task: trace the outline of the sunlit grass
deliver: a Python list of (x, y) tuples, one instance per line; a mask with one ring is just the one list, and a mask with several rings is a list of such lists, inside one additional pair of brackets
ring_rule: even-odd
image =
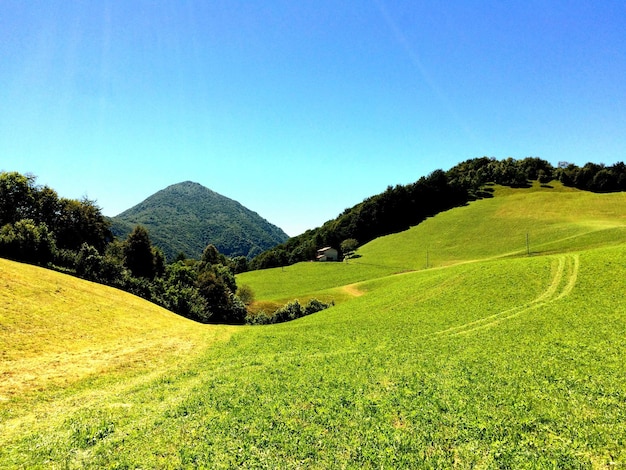
[(2, 360), (0, 364), (0, 404), (15, 398), (25, 399), (30, 393), (52, 390), (84, 380), (113, 373), (128, 374), (171, 366), (215, 341), (227, 339), (230, 331), (228, 327), (204, 327), (122, 291), (36, 267), (0, 259), (0, 352)]
[(549, 187), (542, 187), (536, 183), (531, 189), (518, 189), (495, 187), (495, 197), (472, 202), (468, 205), (439, 214), (406, 231), (379, 238), (361, 247), (357, 253), (361, 256), (346, 263), (301, 263), (288, 267), (245, 273), (238, 276), (238, 282), (249, 285), (255, 293), (258, 301), (285, 301), (297, 297), (314, 298), (317, 292), (391, 274), (506, 256), (520, 257), (553, 253), (622, 244), (626, 236), (626, 193), (596, 194), (565, 187), (554, 181)]
[[(103, 360), (95, 368), (72, 375), (69, 361), (67, 382), (38, 376), (0, 402), (0, 466), (46, 468), (561, 468), (613, 467), (626, 464), (626, 300), (623, 295), (626, 272), (626, 245), (622, 236), (624, 200), (611, 195), (591, 195), (558, 188), (530, 190), (526, 203), (518, 190), (502, 189), (505, 194), (442, 214), (407, 232), (362, 247), (362, 257), (347, 264), (303, 263), (289, 268), (248, 273), (237, 280), (252, 285), (259, 302), (271, 305), (295, 298), (337, 298), (336, 306), (290, 323), (256, 327), (217, 327), (193, 324), (126, 294), (29, 266), (0, 261), (3, 308), (0, 318), (4, 373), (24, 361), (41, 361), (41, 373), (52, 364), (50, 357), (72, 350), (75, 365)], [(442, 252), (425, 270), (412, 245), (427, 233), (440, 233)], [(532, 256), (526, 256), (524, 238), (518, 251), (510, 249), (514, 224), (538, 229), (531, 233)], [(549, 211), (555, 193), (569, 213), (558, 220), (543, 219), (531, 207)], [(472, 221), (483, 227), (475, 230), (476, 238), (455, 244), (453, 239), (471, 228)], [(400, 259), (413, 266), (415, 271), (397, 269)]]
[(338, 263), (332, 262), (323, 263), (313, 262), (305, 262), (286, 267), (247, 272), (237, 276), (238, 284), (251, 286), (258, 300), (284, 302), (297, 298), (304, 301), (317, 296), (326, 298), (319, 300), (341, 300), (341, 287), (370, 279), (389, 275), (399, 271), (393, 267), (373, 264), (365, 265), (359, 263), (354, 260)]
[[(598, 238), (597, 247), (611, 241), (620, 243), (626, 230), (626, 193), (597, 194), (564, 188), (555, 182), (552, 188), (516, 189), (496, 187), (496, 197), (472, 202), (467, 206), (442, 213), (407, 231), (375, 240), (358, 250), (364, 262), (371, 262), (377, 259), (383, 263), (415, 269), (453, 264), (459, 262), (497, 256), (536, 254), (588, 247), (593, 238)], [(585, 243), (578, 243), (577, 237), (586, 237)]]
[(123, 378), (90, 379), (51, 397), (54, 404), (38, 403), (41, 422), (33, 428), (11, 426), (24, 410), (4, 411), (5, 423), (0, 461), (20, 465), (26, 454), (33, 465), (82, 466), (213, 467), (390, 467), (427, 465), (437, 467), (573, 467), (624, 461), (624, 447), (620, 439), (626, 431), (626, 374), (621, 358), (626, 351), (626, 301), (618, 294), (626, 268), (626, 250), (622, 247), (563, 255), (497, 260), (387, 277), (357, 284), (361, 295), (323, 312), (286, 324), (235, 329), (228, 341), (210, 345), (188, 358), (183, 367), (159, 369), (159, 373), (139, 375), (128, 381)]

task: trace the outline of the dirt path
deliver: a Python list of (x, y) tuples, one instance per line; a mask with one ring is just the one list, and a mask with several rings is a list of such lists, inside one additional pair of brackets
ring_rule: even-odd
[(359, 297), (361, 296), (365, 293), (359, 289), (357, 284), (350, 284), (342, 287), (343, 290), (350, 295), (354, 297)]

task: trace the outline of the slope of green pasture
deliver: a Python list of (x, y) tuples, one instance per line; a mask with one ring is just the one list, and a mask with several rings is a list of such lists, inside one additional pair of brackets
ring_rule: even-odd
[[(295, 298), (302, 300), (312, 297), (325, 297), (328, 301), (337, 295), (329, 294), (328, 290), (346, 285), (392, 274), (400, 271), (391, 266), (367, 265), (356, 263), (352, 261), (339, 263), (331, 262), (322, 263), (316, 262), (304, 262), (285, 267), (246, 272), (237, 276), (237, 284), (251, 286), (257, 299), (287, 302)], [(322, 296), (318, 294), (325, 291)]]
[[(626, 465), (626, 365), (626, 300), (622, 294), (626, 268), (626, 247), (615, 247), (526, 258), (501, 259), (373, 279), (357, 285), (363, 295), (312, 316), (285, 324), (234, 329), (227, 343), (212, 344), (178, 370), (170, 370), (139, 383), (105, 391), (84, 385), (73, 396), (71, 386), (60, 400), (49, 399), (34, 412), (15, 404), (5, 413), (0, 437), (0, 466), (45, 468), (235, 468), (584, 468)], [(11, 426), (24, 413), (38, 416), (35, 428)], [(99, 399), (82, 400), (89, 390)]]
[(551, 188), (542, 188), (536, 182), (532, 189), (516, 189), (496, 187), (495, 197), (472, 202), (467, 206), (444, 212), (404, 232), (376, 239), (359, 249), (360, 263), (375, 263), (411, 269), (423, 269), (428, 261), (430, 267), (510, 254), (524, 256), (527, 252), (527, 233), (531, 253), (536, 254), (601, 246), (611, 243), (622, 243), (626, 234), (626, 193), (597, 194), (564, 187), (559, 182), (553, 182)]
[(456, 263), (510, 255), (525, 256), (527, 252), (526, 237), (528, 233), (530, 250), (533, 255), (621, 243), (626, 239), (626, 193), (596, 194), (565, 187), (554, 181), (550, 187), (541, 187), (537, 183), (530, 189), (516, 189), (495, 186), (495, 197), (472, 202), (468, 205), (439, 214), (406, 231), (379, 238), (358, 249), (360, 257), (349, 261), (349, 267), (342, 263), (301, 263), (289, 267), (249, 272), (238, 276), (238, 283), (249, 285), (255, 293), (257, 300), (287, 301), (294, 298), (307, 299), (313, 297), (342, 299), (340, 290), (326, 291), (328, 289), (401, 272), (450, 265)]

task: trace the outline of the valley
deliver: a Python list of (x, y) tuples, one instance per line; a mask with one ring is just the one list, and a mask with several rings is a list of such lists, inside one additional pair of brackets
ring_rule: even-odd
[[(626, 275), (625, 194), (593, 194), (553, 184), (548, 188), (515, 189), (496, 187), (494, 196), (443, 212), (406, 231), (376, 239), (358, 249), (358, 257), (342, 263), (305, 263), (239, 274), (236, 283), (251, 287), (258, 303), (280, 304), (293, 299), (334, 301), (336, 306), (292, 322), (266, 326), (199, 325), (128, 294), (37, 267), (0, 260), (3, 303), (1, 314), (2, 376), (22, 388), (4, 386), (0, 407), (0, 465), (7, 467), (54, 468), (148, 467), (153, 468), (529, 468), (602, 468), (626, 463), (626, 365), (626, 301), (622, 294)], [(54, 371), (54, 376), (28, 379), (35, 368)], [(33, 330), (34, 315), (45, 320)]]

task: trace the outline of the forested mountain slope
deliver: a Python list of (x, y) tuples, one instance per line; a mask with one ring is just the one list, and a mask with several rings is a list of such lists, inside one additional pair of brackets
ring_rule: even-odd
[(233, 200), (219, 194), (197, 183), (189, 181), (172, 185), (156, 193), (137, 205), (112, 218), (112, 231), (118, 237), (125, 238), (135, 225), (140, 224), (147, 228), (154, 244), (163, 250), (169, 261), (173, 259), (180, 253), (198, 260), (207, 244), (212, 244), (222, 253), (230, 257), (241, 256), (251, 257), (286, 240), (288, 236), (279, 228), (273, 225), (259, 215)]

